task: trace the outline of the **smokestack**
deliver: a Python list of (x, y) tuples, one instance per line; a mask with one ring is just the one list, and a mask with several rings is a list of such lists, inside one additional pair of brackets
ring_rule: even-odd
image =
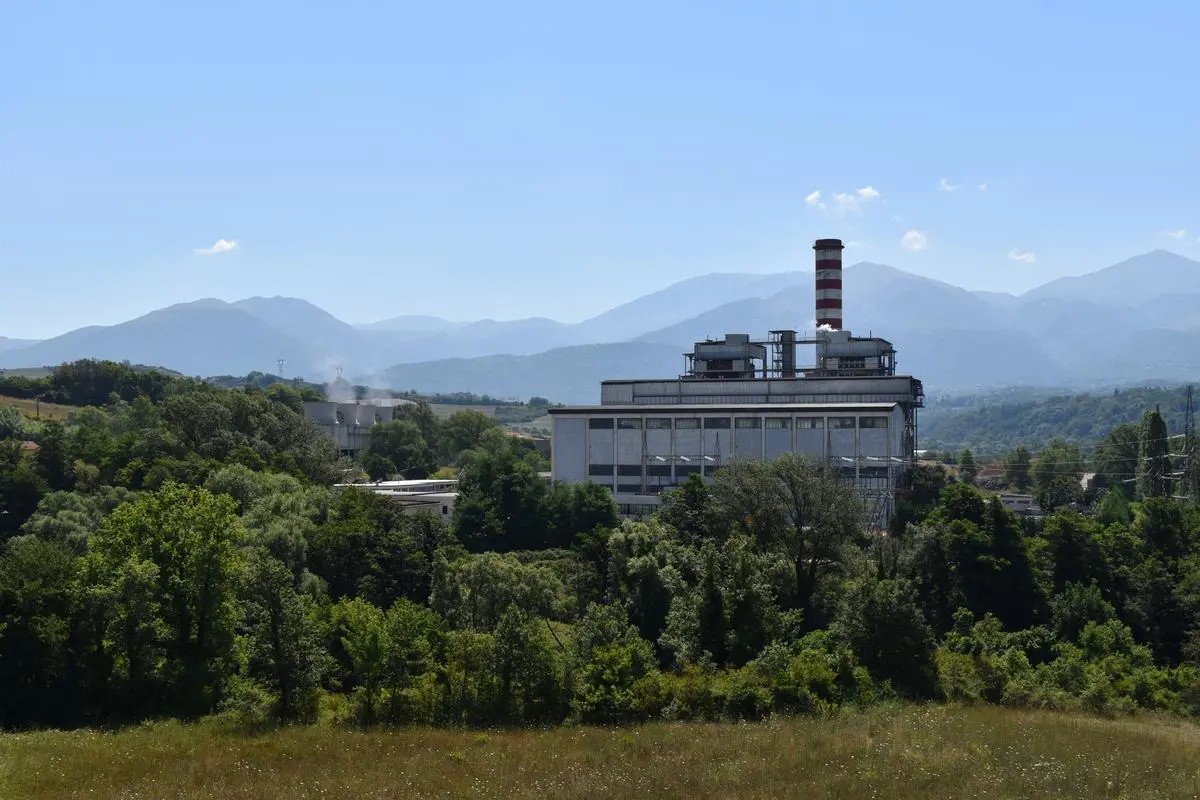
[(842, 250), (845, 248), (841, 239), (818, 239), (813, 246), (815, 253), (815, 321), (818, 329), (827, 326), (835, 330), (841, 330), (843, 326), (842, 309)]

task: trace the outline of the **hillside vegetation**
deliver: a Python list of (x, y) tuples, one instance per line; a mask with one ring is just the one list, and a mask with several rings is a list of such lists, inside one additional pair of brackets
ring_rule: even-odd
[[(0, 422), (0, 654), (0, 727), (12, 729), (116, 727), (170, 719), (205, 721), (196, 728), (161, 727), (115, 735), (36, 733), (3, 740), (20, 767), (4, 776), (22, 795), (83, 787), (67, 753), (87, 776), (156, 796), (261, 785), (278, 794), (290, 778), (310, 792), (475, 786), (548, 793), (647, 788), (666, 795), (701, 791), (701, 777), (733, 794), (777, 796), (781, 780), (823, 780), (850, 792), (903, 779), (927, 793), (1037, 781), (1063, 786), (1178, 787), (1191, 772), (1149, 776), (1138, 767), (1165, 766), (1166, 750), (1113, 760), (1116, 726), (1087, 745), (1056, 745), (1035, 726), (1013, 729), (992, 712), (882, 711), (901, 701), (1001, 706), (1009, 710), (1058, 710), (1112, 717), (1200, 717), (1200, 505), (1178, 500), (1162, 416), (1149, 412), (1140, 426), (1122, 426), (1105, 494), (1080, 490), (1080, 456), (1064, 443), (1008, 470), (1039, 488), (1046, 519), (1018, 518), (989, 495), (925, 466), (910, 473), (887, 537), (868, 527), (865, 504), (838, 470), (798, 455), (728, 464), (707, 485), (695, 474), (648, 519), (621, 520), (611, 492), (594, 483), (549, 486), (539, 475), (546, 461), (527, 440), (504, 435), (495, 419), (468, 409), (441, 421), (425, 402), (403, 406), (398, 420), (376, 426), (358, 464), (338, 456), (334, 442), (303, 417), (301, 394), (287, 385), (224, 390), (204, 383), (71, 365), (49, 379), (65, 396), (108, 400), (25, 431), (20, 417)], [(460, 492), (448, 525), (438, 514), (410, 513), (370, 490), (332, 485), (354, 475), (422, 477), (441, 466), (455, 468)], [(649, 723), (749, 722), (793, 717), (810, 720), (733, 728), (643, 726)], [(413, 759), (410, 773), (386, 768), (389, 751)], [(545, 731), (496, 735), (461, 731), (521, 727)], [(310, 725), (262, 738), (255, 731)], [(380, 733), (379, 726), (411, 726), (404, 734)]]
[(112, 734), (51, 732), (0, 736), (0, 796), (36, 800), (94, 797), (295, 800), (320, 799), (481, 797), (496, 798), (754, 798), (815, 797), (848, 800), (881, 796), (895, 800), (956, 800), (975, 797), (1138, 798), (1142, 800), (1194, 797), (1200, 789), (1200, 735), (1195, 727), (1156, 720), (1110, 721), (1045, 712), (1019, 712), (987, 708), (901, 707), (823, 719), (788, 719), (750, 725), (653, 724), (626, 730), (588, 729), (473, 733), (422, 728), (361, 733), (327, 728), (292, 728), (256, 736), (235, 735), (215, 725), (156, 724)]
[(1000, 393), (981, 394), (936, 401), (920, 413), (920, 448), (932, 450), (954, 450), (970, 449), (977, 455), (997, 455), (1009, 452), (1020, 445), (1036, 449), (1057, 438), (1088, 448), (1105, 438), (1111, 430), (1119, 425), (1138, 422), (1145, 411), (1158, 408), (1171, 431), (1183, 431), (1186, 405), (1186, 387), (1117, 389), (1096, 393), (1065, 393), (1048, 397), (1035, 397), (1018, 400), (1027, 390), (1015, 389)]

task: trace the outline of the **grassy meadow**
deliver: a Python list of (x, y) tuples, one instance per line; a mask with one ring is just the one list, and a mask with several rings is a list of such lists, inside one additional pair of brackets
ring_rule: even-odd
[(1200, 726), (1150, 718), (1108, 720), (1087, 716), (981, 707), (911, 706), (849, 713), (830, 719), (799, 718), (740, 725), (661, 723), (612, 730), (585, 728), (487, 733), (425, 729), (354, 731), (314, 725), (255, 735), (235, 733), (216, 721), (195, 724), (157, 723), (118, 732), (41, 732), (0, 736), (0, 797), (26, 799), (92, 797), (131, 798), (254, 798), (535, 797), (777, 798), (781, 797), (880, 798), (1182, 798), (1200, 794)]
[(51, 419), (60, 420), (65, 420), (70, 414), (79, 411), (77, 407), (42, 402), (38, 404), (35, 400), (0, 396), (0, 405), (14, 406), (24, 414), (31, 418), (38, 416), (43, 420)]
[(466, 405), (435, 403), (430, 403), (430, 407), (435, 416), (440, 420), (445, 420), (454, 414), (462, 411), (471, 410), (476, 411), (490, 417), (496, 417), (496, 405)]

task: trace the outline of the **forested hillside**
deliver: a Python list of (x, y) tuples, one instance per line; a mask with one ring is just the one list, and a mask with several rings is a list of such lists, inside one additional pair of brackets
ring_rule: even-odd
[[(866, 530), (861, 502), (836, 471), (798, 456), (730, 465), (708, 487), (695, 478), (675, 493), (657, 518), (621, 522), (610, 494), (591, 484), (549, 487), (538, 475), (545, 462), (522, 441), (502, 435), (494, 421), (470, 409), (443, 421), (419, 402), (379, 430), (361, 465), (349, 464), (299, 411), (299, 393), (287, 387), (224, 389), (185, 380), (148, 381), (116, 374), (118, 390), (63, 423), (0, 417), (0, 724), (6, 727), (95, 725), (216, 714), (246, 726), (279, 722), (495, 724), (619, 723), (651, 719), (751, 719), (772, 713), (815, 714), (897, 698), (944, 699), (1028, 707), (1200, 714), (1200, 510), (1174, 499), (1163, 421), (1149, 416), (1132, 434), (1134, 481), (1106, 494), (1058, 497), (1080, 466), (1067, 443), (1024, 469), (1059, 507), (1041, 523), (1011, 515), (997, 501), (935, 468), (915, 471), (889, 536)], [(364, 468), (382, 476), (456, 468), (461, 491), (450, 526), (427, 514), (408, 515), (370, 491), (332, 486)], [(100, 395), (79, 369), (51, 378), (69, 398)]]
[(953, 450), (970, 449), (976, 454), (994, 455), (1008, 452), (1020, 444), (1035, 449), (1058, 437), (1088, 448), (1101, 440), (1117, 425), (1137, 422), (1145, 411), (1159, 408), (1171, 431), (1182, 432), (1186, 405), (1186, 387), (1116, 389), (1094, 394), (1068, 393), (1047, 396), (1045, 391), (1017, 388), (1001, 392), (933, 400), (920, 414), (920, 448), (932, 450)]

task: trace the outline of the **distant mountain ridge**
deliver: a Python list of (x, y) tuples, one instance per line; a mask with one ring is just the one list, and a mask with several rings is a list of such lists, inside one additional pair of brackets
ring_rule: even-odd
[[(714, 273), (689, 279), (629, 301), (581, 323), (569, 324), (542, 317), (508, 321), (456, 321), (411, 314), (364, 325), (349, 325), (308, 301), (284, 297), (254, 297), (231, 303), (210, 298), (168, 307), (118, 325), (85, 327), (38, 343), (0, 339), (0, 367), (45, 366), (89, 356), (157, 365), (194, 375), (246, 374), (251, 371), (276, 371), (278, 358), (286, 360), (285, 375), (327, 382), (339, 371), (376, 385), (424, 391), (472, 391), (500, 396), (542, 395), (564, 402), (594, 402), (601, 378), (675, 376), (682, 369), (682, 354), (695, 341), (739, 331), (762, 337), (773, 328), (812, 329), (814, 305), (812, 271), (771, 274)], [(928, 391), (969, 391), (1015, 384), (1060, 386), (1073, 389), (1144, 382), (1192, 380), (1200, 376), (1200, 263), (1165, 251), (1153, 251), (1083, 277), (1056, 280), (1021, 295), (973, 291), (865, 261), (845, 268), (845, 325), (857, 334), (883, 336), (897, 345), (899, 370), (922, 378)]]

